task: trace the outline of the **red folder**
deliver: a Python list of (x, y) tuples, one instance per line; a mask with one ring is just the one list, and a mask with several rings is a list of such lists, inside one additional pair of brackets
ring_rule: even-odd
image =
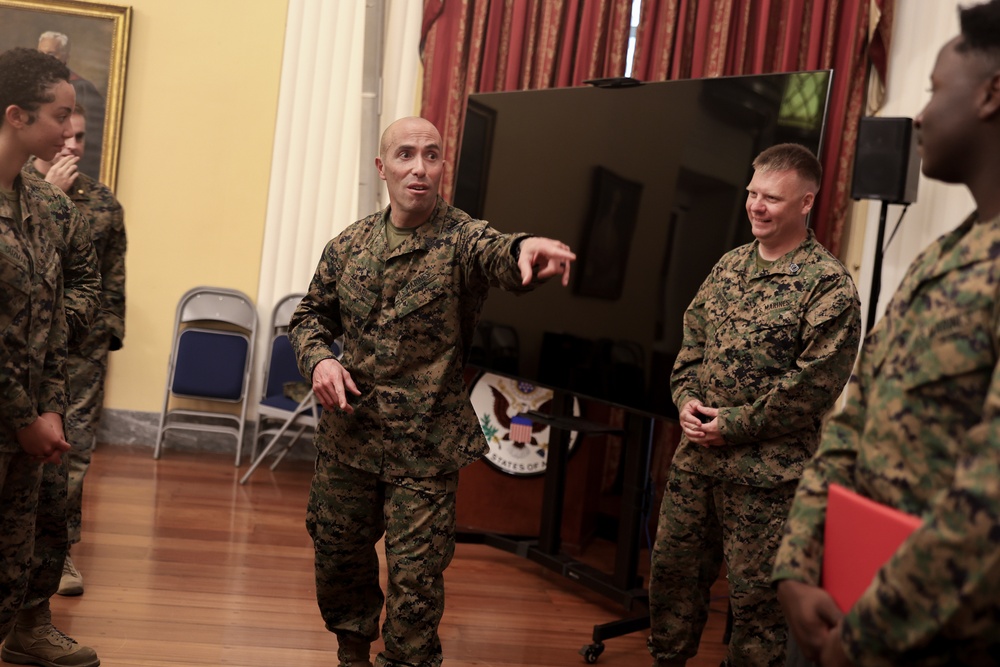
[(840, 485), (831, 484), (828, 492), (822, 586), (834, 599), (840, 609), (846, 613), (867, 588), (880, 568), (895, 552), (903, 541), (922, 523), (921, 519), (864, 497)]

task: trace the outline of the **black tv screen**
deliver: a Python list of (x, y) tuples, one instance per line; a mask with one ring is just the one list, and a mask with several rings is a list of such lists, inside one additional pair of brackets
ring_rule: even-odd
[(609, 87), (583, 87), (470, 95), (456, 177), (454, 205), (506, 232), (525, 232), (567, 241), (578, 255), (569, 289), (553, 281), (522, 297), (493, 289), (486, 303), (469, 362), (474, 367), (654, 416), (677, 417), (669, 392), (669, 374), (681, 343), (683, 313), (711, 268), (726, 251), (753, 240), (745, 209), (746, 187), (752, 175), (751, 161), (762, 149), (781, 142), (799, 142), (819, 154), (832, 73), (821, 71), (676, 81)]

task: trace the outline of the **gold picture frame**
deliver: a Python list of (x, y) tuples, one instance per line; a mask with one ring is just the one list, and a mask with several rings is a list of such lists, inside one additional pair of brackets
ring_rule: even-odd
[[(71, 82), (77, 90), (78, 98), (87, 115), (87, 143), (80, 169), (115, 190), (117, 180), (127, 58), (132, 7), (76, 0), (0, 0), (0, 52), (15, 47), (38, 48), (41, 34), (52, 31), (69, 37), (68, 64), (73, 75)], [(103, 123), (95, 124), (95, 116), (103, 116)]]

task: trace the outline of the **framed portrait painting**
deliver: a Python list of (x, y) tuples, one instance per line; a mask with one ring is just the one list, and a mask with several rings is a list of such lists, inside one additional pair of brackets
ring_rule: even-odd
[(71, 71), (71, 80), (86, 118), (86, 140), (83, 158), (80, 163), (80, 170), (115, 190), (117, 178), (125, 79), (131, 12), (131, 7), (76, 0), (0, 0), (0, 52), (15, 47), (35, 48), (53, 55), (64, 61)]

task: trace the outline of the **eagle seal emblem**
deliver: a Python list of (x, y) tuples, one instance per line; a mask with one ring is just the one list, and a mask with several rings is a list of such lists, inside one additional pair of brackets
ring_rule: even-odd
[[(550, 413), (553, 394), (552, 390), (519, 380), (490, 373), (483, 373), (474, 381), (470, 398), (479, 419), (482, 430), (489, 444), (489, 452), (484, 458), (490, 465), (505, 473), (518, 476), (530, 476), (544, 474), (546, 467), (551, 428), (546, 424), (535, 422), (522, 416), (526, 412)], [(574, 450), (578, 437), (577, 431), (570, 434), (570, 452)], [(573, 397), (573, 410), (575, 417), (580, 415), (579, 400)]]

